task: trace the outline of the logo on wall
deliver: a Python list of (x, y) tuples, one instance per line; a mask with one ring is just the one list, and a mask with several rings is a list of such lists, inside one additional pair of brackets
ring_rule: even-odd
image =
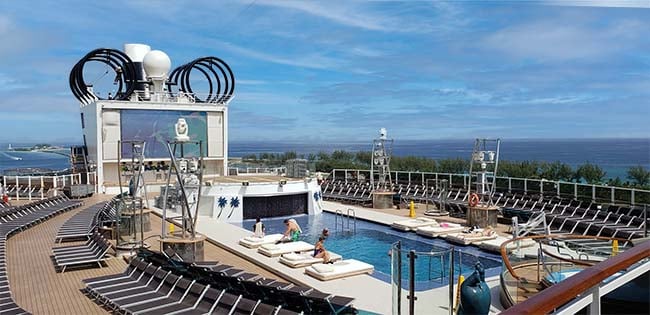
[(321, 192), (317, 191), (318, 192), (314, 192), (313, 197), (316, 200), (314, 201), (318, 201), (320, 200), (322, 196), (321, 197)]
[(228, 216), (229, 219), (232, 215), (234, 211), (234, 209), (239, 207), (240, 203), (238, 197), (232, 197), (230, 201), (231, 211)]
[(220, 211), (218, 215), (218, 219), (221, 215), (223, 210), (228, 203), (227, 199), (224, 197), (219, 197), (217, 203), (217, 204), (220, 209)]

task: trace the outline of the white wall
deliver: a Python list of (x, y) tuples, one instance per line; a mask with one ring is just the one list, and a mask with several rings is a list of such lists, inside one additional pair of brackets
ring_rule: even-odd
[[(307, 193), (308, 207), (308, 214), (311, 215), (322, 213), (320, 187), (315, 180), (310, 182), (300, 181), (289, 181), (284, 185), (281, 188), (278, 183), (250, 183), (248, 187), (240, 184), (218, 184), (214, 186), (204, 188), (199, 212), (202, 215), (211, 217), (221, 221), (234, 222), (242, 221), (243, 217), (243, 209), (244, 197), (265, 196), (271, 196)], [(218, 199), (223, 196), (229, 202), (223, 209), (218, 206)], [(233, 197), (239, 198), (239, 207), (231, 207), (230, 202)], [(314, 197), (315, 192), (319, 193), (318, 202)]]
[(81, 112), (83, 115), (84, 124), (83, 122), (83, 133), (85, 137), (88, 152), (88, 156), (89, 162), (97, 163), (98, 159), (97, 151), (98, 145), (97, 118), (96, 106), (93, 104), (81, 108)]
[(106, 160), (117, 160), (118, 156), (118, 143), (121, 139), (121, 131), (120, 112), (117, 110), (104, 110), (102, 113), (102, 131), (103, 153), (103, 158)]
[(209, 157), (223, 157), (225, 149), (224, 146), (224, 136), (223, 113), (219, 112), (207, 112), (207, 138), (208, 142), (207, 144)]

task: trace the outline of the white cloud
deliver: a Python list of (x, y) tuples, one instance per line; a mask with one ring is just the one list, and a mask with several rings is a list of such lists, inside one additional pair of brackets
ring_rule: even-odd
[(11, 91), (13, 90), (29, 88), (31, 86), (20, 81), (15, 79), (8, 75), (0, 72), (0, 91)]
[(259, 50), (252, 49), (225, 42), (221, 42), (221, 47), (233, 53), (260, 60), (281, 64), (299, 67), (318, 69), (333, 70), (340, 67), (341, 64), (339, 60), (322, 55), (318, 53), (311, 53), (298, 56), (278, 56)]
[(646, 32), (649, 26), (644, 22), (633, 20), (616, 21), (610, 25), (603, 26), (596, 23), (589, 25), (589, 21), (580, 21), (574, 20), (570, 17), (565, 17), (531, 22), (501, 29), (485, 37), (480, 43), (485, 48), (523, 59), (536, 59), (557, 61), (568, 60), (598, 58), (639, 45), (639, 42), (647, 42)]
[[(298, 11), (336, 23), (340, 25), (372, 31), (407, 33), (426, 33), (434, 31), (439, 32), (457, 26), (462, 19), (457, 19), (459, 10), (455, 5), (414, 1), (410, 2), (402, 2), (399, 7), (392, 6), (389, 10), (381, 10), (382, 2), (340, 1), (333, 3), (326, 1), (291, 1), (259, 0), (254, 4), (265, 6)], [(429, 18), (422, 19), (421, 14), (429, 15)]]
[(295, 10), (326, 19), (343, 25), (378, 31), (388, 31), (393, 29), (388, 28), (381, 17), (359, 13), (353, 7), (338, 4), (334, 5), (324, 2), (320, 3), (311, 1), (283, 1), (264, 0), (256, 2), (257, 4)]
[(546, 0), (541, 3), (548, 5), (567, 6), (574, 6), (597, 7), (611, 7), (634, 8), (650, 8), (650, 1), (646, 0)]
[(247, 85), (263, 85), (268, 84), (268, 82), (263, 80), (251, 80), (241, 79), (237, 79), (236, 82), (236, 84)]

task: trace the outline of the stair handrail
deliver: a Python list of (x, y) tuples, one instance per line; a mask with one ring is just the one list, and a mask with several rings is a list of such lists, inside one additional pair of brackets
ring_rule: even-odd
[[(525, 301), (515, 305), (502, 312), (503, 315), (526, 314), (548, 314), (559, 308), (579, 295), (582, 297), (591, 295), (586, 293), (593, 292), (598, 293), (598, 286), (605, 280), (611, 276), (634, 265), (642, 260), (650, 258), (650, 241), (645, 241), (624, 252), (588, 268), (544, 290), (529, 298)], [(645, 262), (643, 266), (649, 264), (649, 262)]]

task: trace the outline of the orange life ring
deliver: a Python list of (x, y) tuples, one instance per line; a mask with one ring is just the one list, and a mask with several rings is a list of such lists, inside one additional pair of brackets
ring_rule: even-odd
[(477, 206), (480, 200), (479, 196), (475, 193), (473, 193), (470, 195), (469, 202), (469, 206), (472, 207), (473, 207)]

